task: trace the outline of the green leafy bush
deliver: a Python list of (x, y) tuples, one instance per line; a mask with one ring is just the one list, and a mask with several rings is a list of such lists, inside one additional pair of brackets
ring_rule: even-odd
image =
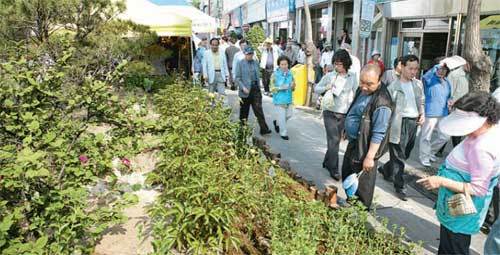
[(282, 169), (263, 158), (259, 151), (246, 143), (248, 130), (229, 120), (230, 110), (223, 108), (218, 102), (214, 108), (214, 98), (182, 81), (159, 91), (155, 96), (156, 111), (161, 114), (161, 120), (164, 130), (160, 163), (148, 179), (151, 183), (161, 184), (164, 190), (150, 212), (154, 223), (153, 229), (155, 254), (168, 254), (174, 250), (195, 254), (357, 254), (361, 251), (373, 254), (411, 254), (411, 247), (403, 245), (399, 236), (368, 232), (366, 226), (367, 212), (357, 207), (335, 211), (326, 208), (323, 204), (312, 199), (310, 193), (286, 174)]
[(246, 36), (251, 45), (253, 46), (256, 52), (259, 59), (260, 59), (261, 55), (259, 48), (266, 38), (265, 37), (265, 32), (262, 27), (258, 25), (255, 25), (251, 27)]

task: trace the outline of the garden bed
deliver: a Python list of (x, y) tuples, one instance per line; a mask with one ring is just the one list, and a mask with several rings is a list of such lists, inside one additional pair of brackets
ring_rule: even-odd
[(358, 206), (337, 210), (333, 210), (322, 202), (315, 200), (315, 190), (306, 182), (294, 180), (280, 165), (286, 167), (286, 163), (268, 160), (265, 156), (273, 158), (269, 153), (252, 146), (247, 142), (251, 132), (230, 121), (230, 112), (219, 104), (213, 108), (213, 98), (200, 89), (183, 82), (162, 90), (155, 96), (155, 111), (161, 115), (160, 120), (164, 129), (162, 146), (157, 167), (148, 177), (149, 183), (162, 185), (163, 189), (150, 214), (153, 221), (153, 247), (156, 254), (179, 252), (191, 254), (385, 254), (412, 254), (412, 244), (406, 246), (400, 236), (390, 235), (371, 231), (366, 225), (368, 213)]

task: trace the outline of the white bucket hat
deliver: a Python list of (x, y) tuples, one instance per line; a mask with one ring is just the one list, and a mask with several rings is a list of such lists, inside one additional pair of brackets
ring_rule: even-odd
[(439, 123), (439, 127), (440, 131), (447, 135), (452, 136), (463, 136), (468, 135), (480, 128), (486, 121), (488, 117), (481, 117), (478, 113), (474, 112), (469, 112), (458, 109), (456, 109), (446, 117), (442, 119)]

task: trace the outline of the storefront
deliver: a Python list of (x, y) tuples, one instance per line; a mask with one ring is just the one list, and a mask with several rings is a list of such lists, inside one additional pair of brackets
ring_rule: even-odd
[(266, 19), (266, 1), (264, 0), (252, 0), (246, 3), (248, 12), (247, 21), (250, 26), (256, 25), (260, 25), (266, 32), (266, 34), (268, 34), (267, 29), (268, 29)]
[[(436, 58), (444, 56), (459, 55), (462, 53), (465, 30), (465, 25), (467, 1), (463, 0), (449, 1), (417, 0), (392, 2), (382, 4), (384, 19), (383, 23), (385, 36), (382, 40), (384, 61), (390, 64), (396, 57), (409, 54), (417, 55), (421, 60), (421, 68), (423, 73), (434, 64)], [(498, 37), (499, 29), (484, 29), (483, 25), (482, 32), (483, 46), (494, 63), (498, 61)], [(483, 0), (481, 11), (481, 19), (483, 20), (494, 14), (500, 14), (500, 4), (495, 0)], [(496, 24), (494, 20), (492, 24)]]
[(293, 34), (295, 5), (295, 0), (274, 0), (272, 1), (267, 1), (266, 6), (266, 12), (268, 24), (268, 33), (267, 35), (273, 38), (279, 38), (285, 42), (288, 38), (293, 38)]
[[(314, 0), (308, 0), (311, 16), (313, 41), (317, 44), (323, 40), (332, 43), (334, 48), (338, 48), (337, 38), (340, 37), (344, 28), (348, 30), (350, 35), (352, 33), (353, 1)], [(297, 1), (297, 21), (296, 36), (302, 41), (304, 41), (305, 31), (305, 20), (304, 5), (303, 1)]]

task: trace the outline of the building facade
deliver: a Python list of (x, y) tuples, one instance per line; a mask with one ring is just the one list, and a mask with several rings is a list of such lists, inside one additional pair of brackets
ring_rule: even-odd
[[(380, 7), (382, 11), (383, 17), (378, 27), (374, 26), (375, 40), (380, 42), (385, 62), (390, 63), (398, 56), (409, 54), (416, 54), (421, 60), (421, 68), (423, 72), (432, 66), (435, 58), (445, 56), (462, 55), (464, 44), (465, 24), (468, 0), (407, 0), (405, 1), (395, 1), (381, 4)], [(481, 37), (484, 51), (490, 58), (493, 64), (498, 68), (500, 51), (500, 0), (483, 0), (481, 8)]]

